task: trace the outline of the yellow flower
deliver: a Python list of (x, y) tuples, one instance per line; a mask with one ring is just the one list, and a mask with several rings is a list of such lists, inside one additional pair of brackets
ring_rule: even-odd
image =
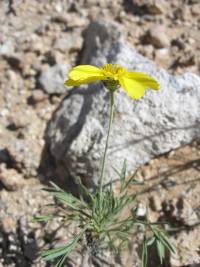
[(65, 83), (65, 85), (70, 86), (76, 86), (93, 82), (98, 81), (102, 81), (108, 89), (113, 90), (120, 86), (126, 91), (129, 96), (135, 99), (141, 98), (144, 94), (146, 89), (150, 88), (158, 90), (160, 86), (156, 80), (150, 76), (144, 73), (140, 72), (130, 72), (125, 69), (119, 65), (115, 64), (116, 65), (110, 64), (106, 64), (100, 68), (90, 65), (79, 65), (73, 68), (68, 74), (69, 78)]

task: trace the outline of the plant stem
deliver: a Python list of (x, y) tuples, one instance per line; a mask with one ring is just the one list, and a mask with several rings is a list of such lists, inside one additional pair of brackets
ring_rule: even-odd
[(110, 94), (110, 106), (109, 123), (107, 135), (105, 147), (102, 164), (101, 171), (99, 186), (99, 192), (100, 202), (101, 202), (103, 186), (104, 179), (105, 165), (107, 157), (107, 153), (109, 141), (109, 138), (112, 125), (114, 109), (114, 92), (113, 90), (109, 90)]

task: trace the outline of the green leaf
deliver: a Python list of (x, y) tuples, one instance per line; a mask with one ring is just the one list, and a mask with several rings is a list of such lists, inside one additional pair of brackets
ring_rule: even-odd
[(41, 215), (39, 216), (35, 216), (32, 221), (42, 222), (46, 222), (52, 219), (53, 217), (53, 215)]
[(75, 182), (78, 186), (80, 190), (83, 197), (84, 197), (84, 196), (89, 198), (92, 202), (92, 203), (94, 202), (94, 198), (93, 196), (89, 191), (83, 184), (80, 178), (81, 177), (74, 177), (75, 181)]
[(162, 263), (164, 258), (165, 250), (163, 243), (159, 240), (157, 238), (156, 243), (157, 251), (160, 259), (161, 265)]
[(147, 265), (148, 254), (147, 245), (147, 241), (145, 236), (144, 238), (143, 244), (142, 257), (142, 267), (146, 267)]
[(51, 192), (56, 199), (61, 203), (65, 205), (73, 210), (81, 213), (88, 216), (83, 209), (83, 207), (87, 208), (87, 206), (84, 201), (80, 201), (79, 199), (75, 197), (71, 194), (66, 192), (60, 188), (52, 182), (51, 181), (52, 188), (49, 188), (49, 192)]
[(151, 246), (155, 241), (156, 240), (154, 236), (152, 238), (147, 241), (147, 246)]
[(137, 173), (137, 169), (131, 176), (127, 182), (126, 183), (125, 188), (126, 188), (131, 184), (136, 184), (134, 185), (143, 184), (143, 182), (141, 182), (137, 181), (135, 177), (136, 177)]
[[(69, 254), (75, 247), (77, 243), (84, 233), (86, 229), (86, 226), (75, 238), (66, 245), (56, 248), (48, 250), (42, 253), (42, 258), (47, 261), (54, 259), (58, 257), (63, 256), (63, 259), (67, 259), (66, 258)], [(63, 263), (63, 260), (59, 260), (59, 262)], [(57, 265), (60, 266), (62, 265)]]
[[(120, 173), (116, 168), (112, 166), (112, 168), (118, 176), (119, 177), (120, 177)], [(117, 180), (118, 180), (118, 179), (117, 178)]]
[(53, 182), (51, 180), (50, 182), (51, 186), (57, 190), (57, 191), (61, 191), (64, 192), (64, 190), (63, 190)]
[(121, 187), (120, 185), (120, 191), (122, 192), (124, 189), (125, 184), (126, 172), (126, 160), (124, 160), (120, 175), (120, 183)]
[(53, 193), (55, 197), (56, 197), (58, 201), (62, 203), (67, 205), (69, 207), (75, 210), (79, 210), (78, 209), (77, 201), (75, 200), (74, 199), (70, 194), (66, 193), (58, 192), (54, 192), (56, 193)]
[(167, 236), (163, 230), (158, 229), (155, 225), (151, 225), (151, 228), (153, 232), (156, 239), (160, 240), (167, 249), (171, 252), (175, 253), (175, 249)]
[(56, 264), (55, 267), (61, 267), (64, 262), (66, 259), (68, 255), (69, 254), (65, 254), (65, 256), (64, 254)]
[(121, 171), (120, 172), (115, 168), (113, 167), (114, 170), (118, 176), (120, 181), (120, 191), (121, 193), (124, 189), (126, 174), (126, 160), (124, 160)]
[(64, 254), (68, 253), (68, 251), (70, 251), (71, 246), (73, 250), (73, 248), (72, 245), (74, 240), (72, 241), (68, 244), (61, 247), (56, 248), (48, 250), (42, 253), (42, 258), (47, 261), (48, 261), (63, 255)]
[(67, 208), (71, 209), (71, 210), (89, 218), (91, 216), (86, 212), (89, 211), (90, 211), (87, 204), (83, 201), (82, 201), (71, 194), (66, 192), (53, 183), (51, 181), (52, 188), (49, 189), (52, 191), (50, 191), (57, 200), (61, 203), (67, 206)]
[(166, 248), (168, 248), (169, 251), (175, 253), (175, 249), (165, 233), (163, 232), (161, 232), (160, 235), (160, 240)]
[(109, 232), (107, 234), (109, 241), (109, 246), (111, 250), (115, 251), (116, 249), (114, 242), (114, 241), (111, 236)]

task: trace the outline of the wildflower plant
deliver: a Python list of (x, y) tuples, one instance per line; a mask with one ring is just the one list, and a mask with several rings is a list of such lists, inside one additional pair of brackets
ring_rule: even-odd
[[(61, 213), (57, 214), (64, 222), (69, 221), (76, 222), (80, 232), (64, 245), (41, 253), (44, 260), (51, 260), (58, 259), (55, 267), (61, 267), (70, 253), (76, 246), (80, 242), (85, 240), (87, 248), (92, 256), (100, 253), (104, 250), (109, 250), (118, 253), (131, 243), (131, 239), (136, 229), (140, 228), (143, 234), (142, 256), (142, 267), (147, 267), (148, 252), (148, 248), (155, 243), (161, 264), (165, 256), (165, 249), (174, 252), (174, 249), (169, 240), (165, 232), (159, 224), (150, 222), (147, 215), (142, 218), (138, 217), (137, 212), (136, 194), (129, 194), (128, 189), (129, 185), (137, 182), (134, 174), (127, 179), (126, 161), (124, 161), (121, 171), (115, 170), (118, 177), (120, 186), (118, 195), (114, 193), (112, 181), (106, 186), (104, 186), (105, 168), (111, 128), (113, 119), (114, 107), (114, 97), (119, 87), (123, 88), (132, 99), (140, 99), (144, 94), (146, 89), (150, 88), (155, 90), (159, 90), (159, 84), (155, 79), (144, 73), (140, 72), (130, 72), (118, 65), (107, 64), (100, 68), (89, 65), (80, 65), (73, 68), (68, 75), (68, 79), (65, 83), (66, 86), (77, 86), (98, 81), (102, 81), (110, 96), (110, 107), (109, 124), (103, 157), (99, 182), (96, 192), (92, 194), (82, 183), (80, 177), (74, 177), (80, 191), (80, 197), (76, 197), (71, 194), (66, 192), (53, 183), (51, 183), (51, 187), (47, 189), (56, 198), (55, 207), (60, 208)], [(50, 221), (54, 216), (49, 215), (47, 216), (38, 216), (35, 220), (42, 221)], [(120, 216), (127, 207), (131, 207), (127, 216)]]

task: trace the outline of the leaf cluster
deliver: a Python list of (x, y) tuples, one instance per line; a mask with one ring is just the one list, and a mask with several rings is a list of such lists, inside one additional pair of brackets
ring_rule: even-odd
[[(80, 199), (66, 192), (53, 183), (51, 183), (51, 187), (47, 189), (56, 198), (55, 206), (60, 207), (64, 212), (67, 211), (66, 215), (62, 215), (62, 219), (66, 221), (72, 221), (77, 223), (80, 230), (78, 235), (76, 236), (64, 246), (48, 250), (42, 253), (43, 260), (52, 260), (58, 257), (58, 261), (54, 267), (62, 267), (69, 254), (76, 246), (78, 242), (84, 239), (88, 248), (90, 249), (91, 254), (95, 255), (99, 253), (104, 249), (108, 249), (117, 253), (126, 246), (130, 244), (132, 235), (139, 225), (145, 226), (144, 239), (143, 245), (142, 260), (143, 267), (147, 267), (148, 247), (154, 243), (156, 243), (158, 254), (161, 262), (163, 261), (165, 248), (173, 252), (174, 250), (165, 234), (155, 224), (151, 224), (145, 217), (144, 220), (138, 219), (137, 210), (136, 195), (132, 195), (128, 193), (128, 186), (132, 183), (136, 183), (135, 174), (126, 181), (126, 162), (124, 162), (121, 172), (115, 170), (119, 178), (120, 184), (120, 194), (114, 194), (113, 185), (112, 181), (105, 187), (100, 198), (98, 189), (95, 194), (90, 193), (88, 189), (83, 185), (80, 178), (76, 178), (76, 182), (80, 190)], [(50, 220), (55, 216), (49, 215), (35, 217), (35, 219), (39, 221), (46, 221)], [(147, 238), (145, 233), (150, 230), (152, 234), (151, 238)], [(127, 206), (131, 207), (128, 213), (122, 214)]]
[(144, 236), (142, 254), (142, 267), (146, 267), (147, 266), (148, 254), (148, 247), (154, 245), (156, 246), (157, 254), (159, 257), (161, 265), (162, 264), (165, 257), (165, 252), (166, 248), (169, 252), (175, 253), (175, 249), (169, 240), (168, 236), (167, 235), (164, 231), (163, 229), (159, 229), (158, 226), (157, 226), (153, 224), (149, 224), (149, 226), (152, 232), (152, 237), (148, 239), (147, 238), (145, 234)]

